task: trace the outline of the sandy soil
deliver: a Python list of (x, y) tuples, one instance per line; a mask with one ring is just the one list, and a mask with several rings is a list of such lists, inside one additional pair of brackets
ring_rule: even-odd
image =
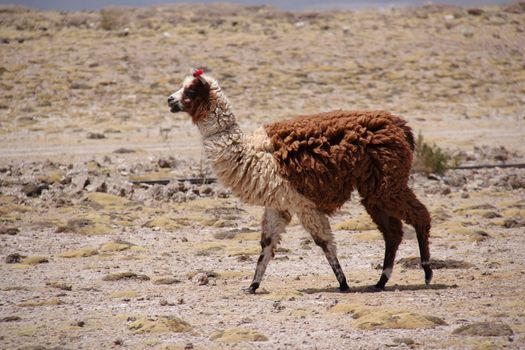
[[(414, 174), (410, 183), (434, 215), (431, 250), (436, 270), (432, 285), (424, 286), (422, 271), (413, 263), (418, 254), (414, 231), (407, 227), (394, 273), (385, 293), (371, 293), (367, 288), (378, 279), (384, 250), (381, 236), (362, 209), (357, 195), (331, 218), (339, 249), (339, 257), (351, 287), (350, 293), (338, 293), (334, 276), (320, 251), (294, 219), (257, 295), (245, 295), (240, 291), (250, 283), (259, 250), (259, 222), (262, 209), (244, 205), (218, 184), (194, 184), (175, 180), (214, 175), (201, 155), (198, 133), (184, 115), (170, 115), (165, 101), (192, 66), (205, 66), (220, 81), (237, 112), (240, 123), (248, 132), (264, 122), (331, 109), (387, 109), (404, 116), (426, 140), (443, 148), (461, 164), (507, 164), (524, 162), (525, 88), (525, 5), (517, 5), (477, 9), (437, 6), (391, 10), (313, 13), (287, 13), (264, 7), (212, 6), (169, 6), (70, 13), (34, 12), (18, 8), (0, 7), (0, 275), (0, 349), (54, 349), (147, 348), (160, 349), (328, 349), (357, 348), (488, 349), (525, 349), (525, 169), (516, 168), (450, 170), (443, 175)], [(173, 179), (168, 185), (132, 184), (131, 180)]]

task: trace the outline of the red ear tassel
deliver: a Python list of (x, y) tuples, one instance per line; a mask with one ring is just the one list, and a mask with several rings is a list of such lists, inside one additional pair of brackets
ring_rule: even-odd
[(193, 73), (193, 75), (196, 79), (197, 78), (204, 73), (204, 69), (199, 69), (197, 70)]

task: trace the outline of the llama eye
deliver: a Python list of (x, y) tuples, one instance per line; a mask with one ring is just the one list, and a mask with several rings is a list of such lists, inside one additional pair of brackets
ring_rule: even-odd
[(186, 96), (190, 98), (192, 98), (196, 96), (197, 94), (197, 92), (193, 90), (187, 90), (185, 93)]

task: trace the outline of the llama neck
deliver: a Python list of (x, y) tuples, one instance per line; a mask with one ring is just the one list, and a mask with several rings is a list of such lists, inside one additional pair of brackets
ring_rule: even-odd
[(224, 111), (215, 111), (213, 118), (207, 118), (207, 122), (203, 122), (198, 124), (202, 136), (204, 148), (207, 157), (215, 169), (218, 163), (224, 164), (229, 162), (230, 158), (234, 159), (244, 153), (246, 147), (244, 139), (244, 134), (237, 123), (233, 114), (230, 110)]
[(253, 149), (236, 121), (235, 117), (226, 100), (226, 103), (221, 103), (217, 105), (228, 108), (216, 108), (204, 122), (198, 124), (203, 140), (203, 144), (206, 155), (221, 183), (242, 197), (245, 197), (240, 192), (244, 188), (250, 187), (246, 182), (245, 172), (247, 171), (246, 164), (252, 163), (253, 153)]
[(215, 108), (209, 112), (209, 113), (205, 118), (201, 118), (197, 123), (198, 128), (204, 141), (205, 140), (214, 136), (217, 134), (228, 132), (230, 128), (238, 127), (235, 116), (228, 100), (218, 88), (216, 91), (216, 99)]
[(236, 121), (236, 119), (229, 102), (219, 89), (217, 95), (217, 101), (215, 109), (211, 111), (207, 117), (200, 120), (197, 124), (203, 140), (204, 147), (207, 157), (215, 168), (218, 162), (223, 163), (228, 158), (234, 154), (240, 155), (239, 152), (243, 152), (244, 146), (244, 135)]

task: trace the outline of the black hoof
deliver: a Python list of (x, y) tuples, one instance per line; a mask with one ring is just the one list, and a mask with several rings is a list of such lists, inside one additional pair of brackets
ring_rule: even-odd
[(429, 268), (424, 270), (425, 272), (425, 284), (428, 285), (429, 285), (432, 279), (433, 275), (433, 271)]
[(255, 294), (257, 289), (258, 289), (259, 285), (258, 283), (253, 283), (247, 288), (246, 288), (242, 290), (246, 293), (244, 294)]
[(379, 284), (373, 285), (375, 286), (370, 286), (368, 289), (368, 291), (373, 292), (381, 292), (385, 291), (385, 286), (378, 283)]
[(347, 292), (351, 289), (350, 288), (346, 283), (339, 286), (339, 291), (342, 292)]

